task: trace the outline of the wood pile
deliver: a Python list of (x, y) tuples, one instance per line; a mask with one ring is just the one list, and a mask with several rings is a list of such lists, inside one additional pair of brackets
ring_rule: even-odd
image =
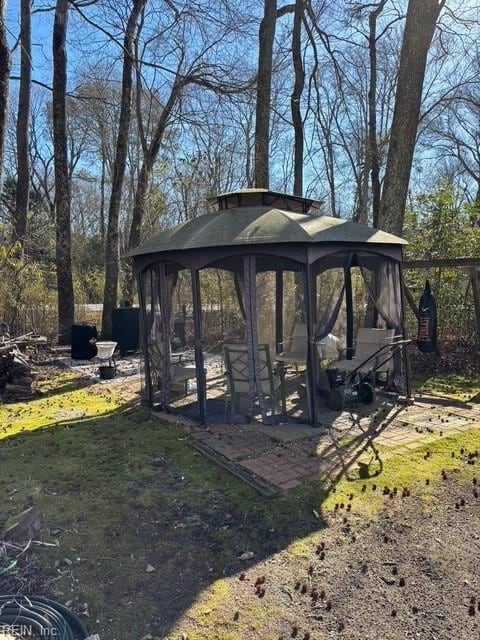
[(35, 395), (35, 391), (33, 387), (34, 374), (31, 365), (18, 349), (14, 348), (6, 353), (0, 353), (0, 396), (4, 402), (9, 402), (24, 401), (32, 399)]
[(1, 322), (2, 334), (0, 338), (0, 401), (7, 402), (15, 402), (28, 401), (39, 393), (33, 388), (34, 372), (29, 357), (22, 352), (19, 347), (30, 353), (47, 344), (47, 339), (32, 332), (14, 338), (10, 337), (5, 329), (6, 325)]

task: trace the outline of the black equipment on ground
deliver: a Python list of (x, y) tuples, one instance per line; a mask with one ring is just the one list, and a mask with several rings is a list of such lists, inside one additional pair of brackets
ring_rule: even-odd
[(77, 324), (72, 326), (71, 331), (71, 356), (73, 359), (84, 360), (92, 359), (96, 355), (97, 351), (96, 346), (89, 341), (97, 338), (97, 328), (93, 325)]
[[(332, 410), (343, 411), (346, 405), (360, 402), (367, 405), (375, 403), (376, 397), (375, 386), (366, 380), (373, 374), (375, 378), (377, 370), (381, 368), (412, 341), (402, 339), (382, 346), (368, 358), (360, 363), (357, 367), (348, 374), (343, 382), (332, 388), (328, 395), (328, 405)], [(359, 372), (369, 361), (373, 361), (372, 366), (366, 374), (361, 375)]]
[(427, 278), (424, 290), (420, 299), (418, 311), (419, 312), (418, 319), (417, 348), (421, 351), (427, 353), (437, 352), (437, 310), (436, 301), (431, 291), (429, 280)]
[(98, 369), (99, 377), (103, 380), (107, 380), (114, 379), (116, 375), (116, 371), (115, 366), (111, 365), (101, 365)]
[(125, 306), (116, 308), (112, 312), (112, 339), (117, 342), (121, 356), (132, 351), (138, 351), (139, 347), (139, 307)]
[(89, 634), (85, 626), (76, 614), (63, 605), (45, 598), (36, 596), (8, 595), (1, 595), (0, 600), (0, 631), (5, 631), (8, 637), (16, 637), (20, 631), (20, 637), (54, 638), (58, 640), (88, 640)]
[(346, 405), (359, 402), (363, 404), (374, 404), (376, 396), (375, 389), (369, 382), (361, 382), (354, 384), (344, 384), (331, 390), (328, 397), (328, 404), (331, 409), (339, 411), (343, 411)]

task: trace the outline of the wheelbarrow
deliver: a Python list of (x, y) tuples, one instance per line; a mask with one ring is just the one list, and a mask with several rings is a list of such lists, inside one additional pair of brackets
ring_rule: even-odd
[[(413, 340), (398, 340), (398, 341), (383, 345), (349, 373), (342, 382), (329, 391), (327, 403), (332, 410), (343, 411), (347, 405), (358, 403), (369, 405), (374, 403), (376, 399), (376, 392), (374, 384), (368, 381), (368, 378), (373, 375), (395, 356), (396, 354), (401, 352)], [(367, 364), (372, 361), (372, 365), (365, 374), (360, 374), (360, 370), (364, 369)]]
[(97, 341), (95, 344), (97, 351), (96, 358), (104, 362), (108, 362), (108, 364), (100, 365), (98, 370), (100, 378), (104, 380), (109, 379), (113, 379), (115, 376), (117, 371), (114, 353), (117, 346), (117, 342), (111, 341)]

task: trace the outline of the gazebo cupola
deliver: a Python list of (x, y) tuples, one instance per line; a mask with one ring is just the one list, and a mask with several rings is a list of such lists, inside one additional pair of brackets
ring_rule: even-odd
[(275, 192), (266, 189), (250, 188), (219, 194), (208, 199), (207, 201), (210, 212), (229, 209), (235, 209), (243, 207), (274, 207), (282, 210), (313, 215), (320, 215), (321, 201), (314, 200), (297, 196)]

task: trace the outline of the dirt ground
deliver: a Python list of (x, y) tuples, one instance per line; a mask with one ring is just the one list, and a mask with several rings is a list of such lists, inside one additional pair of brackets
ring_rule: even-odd
[(6, 518), (35, 503), (45, 516), (39, 540), (51, 546), (34, 546), (33, 579), (11, 572), (9, 587), (42, 592), (70, 605), (83, 617), (91, 632), (109, 640), (222, 640), (300, 638), (304, 640), (346, 639), (365, 640), (396, 640), (401, 638), (478, 640), (480, 636), (480, 510), (479, 427), (414, 447), (407, 453), (387, 456), (381, 446), (377, 447), (380, 461), (365, 480), (352, 468), (334, 484), (314, 476), (293, 490), (267, 499), (205, 458), (191, 446), (191, 432), (178, 424), (164, 423), (133, 403), (124, 389), (91, 384), (68, 373), (51, 370), (41, 380), (42, 397), (30, 403), (0, 407), (0, 527)]
[[(395, 640), (403, 638), (419, 638), (427, 640), (478, 640), (480, 633), (480, 579), (478, 562), (479, 546), (480, 501), (473, 498), (471, 488), (452, 480), (439, 489), (436, 499), (427, 505), (418, 497), (387, 499), (385, 507), (374, 522), (366, 522), (352, 511), (347, 516), (327, 517), (327, 529), (311, 538), (310, 550), (298, 557), (286, 551), (274, 555), (246, 572), (244, 581), (237, 576), (229, 582), (227, 603), (230, 620), (221, 626), (217, 623), (219, 611), (213, 611), (209, 616), (203, 608), (204, 619), (209, 617), (210, 635), (205, 629), (201, 606), (196, 608), (194, 617), (187, 615), (184, 624), (202, 637), (229, 638), (237, 626), (241, 628), (239, 638), (344, 638), (350, 640)], [(264, 577), (262, 591), (257, 595), (255, 583)], [(466, 500), (466, 507), (455, 508), (455, 501)], [(324, 560), (316, 548), (325, 543)], [(227, 617), (225, 608), (220, 615)]]

